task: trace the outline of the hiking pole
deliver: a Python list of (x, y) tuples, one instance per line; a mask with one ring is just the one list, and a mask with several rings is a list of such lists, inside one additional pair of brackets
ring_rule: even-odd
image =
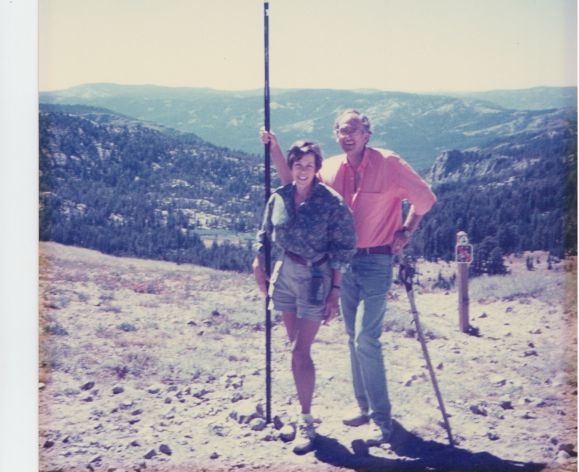
[[(267, 294), (265, 300), (265, 344), (266, 364), (265, 368), (266, 382), (266, 422), (271, 424), (271, 318), (269, 290), (269, 281), (271, 273), (271, 245), (269, 240), (266, 236), (264, 243), (265, 265)], [(268, 0), (264, 0), (264, 69), (265, 73), (264, 90), (264, 123), (266, 132), (270, 130), (270, 106), (269, 73), (269, 5)], [(270, 197), (271, 189), (270, 161), (270, 144), (269, 142), (264, 145), (264, 170), (265, 192), (265, 203), (267, 203)]]
[(455, 445), (452, 435), (450, 426), (436, 377), (428, 351), (426, 342), (419, 319), (419, 315), (416, 306), (414, 297), (412, 280), (415, 270), (408, 262), (401, 262), (399, 272), (399, 280), (404, 284), (410, 305), (418, 336), (430, 375), (432, 383), (443, 418), (444, 424), (450, 444), (453, 448)]

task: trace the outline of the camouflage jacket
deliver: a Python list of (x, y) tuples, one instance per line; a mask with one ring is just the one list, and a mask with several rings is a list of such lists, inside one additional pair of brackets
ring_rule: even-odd
[(329, 187), (316, 180), (313, 185), (312, 191), (308, 199), (296, 208), (294, 201), (294, 184), (291, 183), (277, 189), (272, 195), (266, 205), (262, 225), (257, 235), (257, 253), (264, 253), (264, 241), (266, 237), (283, 250), (297, 254), (308, 260), (315, 261), (327, 254), (332, 268), (342, 272), (346, 271), (356, 250), (356, 239), (352, 213), (339, 194)]

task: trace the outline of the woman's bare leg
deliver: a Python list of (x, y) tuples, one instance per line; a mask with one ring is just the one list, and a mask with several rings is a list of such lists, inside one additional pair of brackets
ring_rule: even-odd
[(283, 313), (283, 318), (289, 338), (293, 345), (292, 354), (292, 370), (299, 400), (303, 414), (310, 414), (313, 395), (315, 384), (315, 367), (311, 355), (311, 347), (320, 326), (320, 321), (299, 318), (293, 313)]

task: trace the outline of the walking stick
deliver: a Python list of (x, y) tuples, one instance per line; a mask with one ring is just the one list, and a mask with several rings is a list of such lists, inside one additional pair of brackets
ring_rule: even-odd
[(454, 447), (455, 444), (453, 439), (449, 422), (435, 374), (428, 351), (426, 342), (419, 319), (419, 315), (416, 306), (414, 297), (412, 280), (415, 270), (407, 261), (400, 264), (399, 275), (399, 280), (404, 284), (410, 305), (418, 336), (430, 375), (432, 383), (442, 415), (450, 446)]
[[(270, 303), (269, 290), (269, 281), (271, 273), (271, 245), (269, 240), (266, 236), (264, 245), (265, 259), (266, 285), (267, 293), (265, 300), (265, 338), (266, 364), (265, 368), (266, 378), (266, 422), (271, 424), (271, 312), (269, 308)], [(264, 69), (265, 73), (264, 92), (264, 123), (266, 132), (270, 130), (269, 62), (269, 5), (268, 0), (264, 0)], [(270, 162), (270, 144), (269, 142), (264, 145), (264, 170), (265, 192), (265, 200), (266, 204), (270, 197), (271, 187)]]

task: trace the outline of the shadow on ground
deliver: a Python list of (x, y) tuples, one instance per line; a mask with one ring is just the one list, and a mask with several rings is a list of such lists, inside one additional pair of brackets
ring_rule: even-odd
[(325, 463), (362, 472), (394, 471), (417, 472), (431, 471), (439, 472), (537, 472), (544, 469), (545, 464), (517, 462), (503, 459), (486, 452), (473, 452), (433, 441), (426, 441), (406, 430), (399, 423), (395, 422), (391, 445), (390, 449), (399, 457), (393, 459), (371, 456), (372, 449), (368, 450), (358, 444), (352, 443), (352, 449), (358, 453), (352, 453), (350, 449), (331, 437), (317, 436), (315, 458)]

